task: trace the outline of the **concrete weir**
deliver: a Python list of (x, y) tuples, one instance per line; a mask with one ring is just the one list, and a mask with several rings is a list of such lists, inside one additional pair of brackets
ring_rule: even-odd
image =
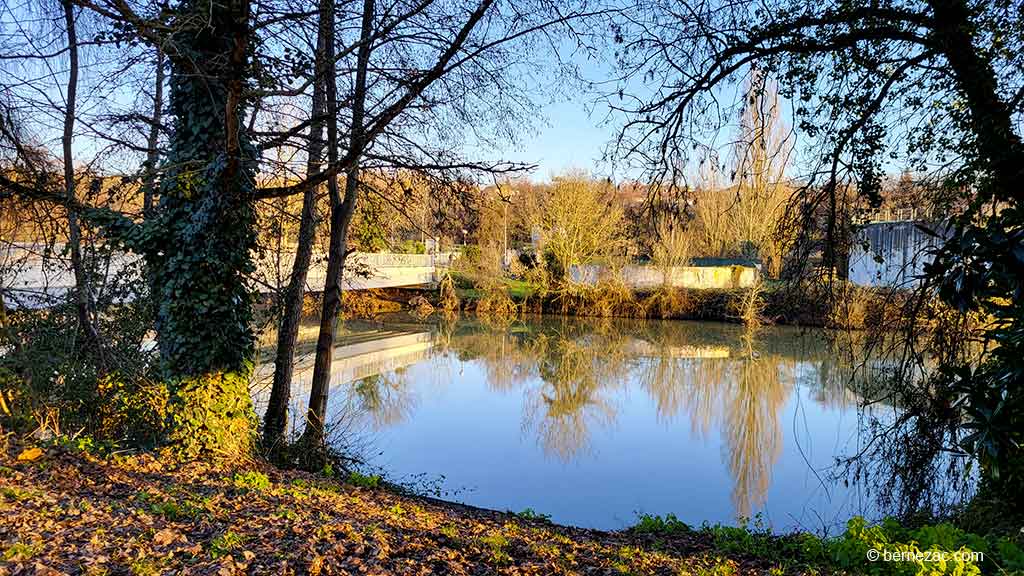
[[(759, 270), (752, 266), (727, 265), (729, 266), (684, 266), (670, 267), (668, 285), (679, 288), (704, 289), (723, 289), (746, 288), (755, 284), (759, 276)], [(628, 286), (635, 289), (653, 289), (664, 284), (664, 273), (660, 268), (648, 265), (631, 265), (623, 267), (620, 273), (623, 282)], [(593, 265), (572, 267), (570, 274), (575, 282), (588, 284), (596, 284), (605, 272), (604, 267)]]

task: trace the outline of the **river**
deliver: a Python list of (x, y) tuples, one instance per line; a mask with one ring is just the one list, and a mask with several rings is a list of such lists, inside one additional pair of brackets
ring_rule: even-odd
[[(756, 515), (773, 530), (833, 530), (853, 514), (872, 516), (871, 498), (859, 485), (830, 481), (836, 457), (856, 451), (858, 436), (857, 383), (867, 370), (849, 368), (819, 330), (776, 327), (763, 330), (752, 343), (743, 340), (741, 328), (727, 324), (648, 320), (594, 320), (544, 317), (493, 326), (475, 319), (419, 323), (403, 316), (389, 320), (347, 323), (336, 350), (329, 408), (336, 442), (354, 445), (367, 457), (370, 469), (385, 471), (390, 478), (437, 490), (441, 496), (477, 506), (516, 511), (531, 509), (561, 523), (613, 530), (634, 524), (639, 514), (673, 514), (690, 524), (736, 522)], [(301, 331), (292, 414), (302, 414), (309, 391), (315, 328), (309, 325)], [(257, 408), (261, 411), (272, 366), (268, 361), (258, 369)]]

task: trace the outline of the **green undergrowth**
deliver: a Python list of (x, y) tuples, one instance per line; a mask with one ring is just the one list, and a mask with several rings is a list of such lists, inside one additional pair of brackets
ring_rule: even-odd
[(670, 514), (666, 516), (642, 515), (629, 532), (664, 539), (683, 536), (705, 537), (710, 539), (716, 552), (728, 555), (742, 554), (756, 557), (784, 572), (797, 571), (804, 573), (820, 569), (830, 572), (879, 576), (965, 576), (989, 574), (1012, 576), (1024, 575), (1024, 554), (1020, 534), (983, 536), (965, 531), (949, 523), (926, 524), (912, 529), (891, 518), (873, 525), (860, 516), (850, 519), (843, 534), (833, 537), (819, 537), (809, 533), (774, 535), (758, 517), (739, 526), (705, 525), (699, 528), (691, 527)]
[(367, 475), (354, 471), (349, 473), (346, 479), (348, 483), (357, 486), (367, 488), (376, 488), (380, 486), (382, 482), (382, 477), (378, 475)]
[[(523, 312), (577, 316), (600, 316), (741, 322), (735, 311), (749, 293), (750, 289), (715, 289), (665, 288), (632, 290), (620, 283), (609, 281), (594, 286), (576, 285), (560, 289), (548, 289), (525, 280), (503, 278), (500, 285), (484, 289), (474, 285), (465, 278), (456, 278), (458, 297), (467, 309), (476, 309), (478, 304), (493, 297), (494, 288), (500, 288)], [(877, 307), (890, 302), (883, 293), (871, 289), (850, 287), (842, 310), (830, 310), (824, 288), (808, 284), (793, 284), (781, 282), (766, 282), (761, 293), (763, 308), (761, 314), (768, 323), (813, 326), (830, 326), (859, 329), (864, 327), (878, 314)]]
[[(528, 282), (522, 280), (508, 279), (503, 279), (502, 283), (506, 289), (510, 298), (517, 302), (521, 302), (531, 297), (540, 290), (538, 287)], [(457, 288), (457, 294), (460, 299), (469, 300), (477, 300), (484, 297), (484, 291), (475, 287)], [(468, 285), (462, 282), (462, 286), (468, 286)]]

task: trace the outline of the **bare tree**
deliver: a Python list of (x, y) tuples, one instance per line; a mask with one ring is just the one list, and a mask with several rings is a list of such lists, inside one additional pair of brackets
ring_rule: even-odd
[[(331, 178), (328, 183), (328, 194), (330, 201), (330, 223), (328, 260), (320, 323), (304, 438), (309, 446), (318, 446), (323, 443), (331, 367), (341, 304), (343, 272), (347, 251), (348, 227), (356, 206), (360, 174), (360, 156), (354, 156), (353, 161), (346, 169), (344, 199), (340, 194), (337, 178)], [(349, 150), (362, 150), (364, 145), (364, 119), (367, 97), (367, 78), (372, 48), (371, 39), (374, 20), (375, 0), (363, 0), (355, 82), (351, 99), (352, 116), (349, 134)], [(325, 77), (328, 121), (328, 160), (332, 165), (338, 161), (338, 138), (336, 81), (333, 66)], [(333, 46), (333, 32), (327, 42)], [(329, 47), (328, 58), (333, 53)]]
[(792, 140), (780, 120), (780, 105), (776, 86), (756, 70), (751, 75), (745, 91), (738, 137), (735, 147), (735, 159), (734, 176), (736, 184), (735, 221), (739, 229), (740, 252), (753, 248), (765, 263), (770, 276), (778, 277), (782, 268), (782, 259), (792, 242), (783, 223), (791, 191), (785, 180), (792, 150)]
[[(72, 153), (79, 69), (78, 60), (78, 44), (76, 29), (74, 7), (70, 0), (62, 0), (62, 6), (66, 31), (69, 63), (69, 69), (65, 97), (65, 107), (62, 140), (64, 186), (69, 208), (74, 205), (75, 201), (77, 184)], [(92, 312), (90, 284), (87, 272), (83, 263), (81, 230), (75, 210), (68, 209), (68, 243), (72, 269), (75, 279), (75, 299), (80, 328), (87, 339), (94, 346), (100, 346), (100, 340), (92, 320)]]
[[(317, 212), (318, 187), (309, 187), (303, 193), (302, 210), (292, 270), (284, 296), (284, 308), (278, 332), (272, 388), (264, 419), (264, 445), (272, 451), (281, 441), (287, 422), (295, 348), (306, 288), (306, 280), (312, 256), (318, 217)], [(330, 114), (325, 105), (328, 84), (335, 81), (333, 56), (334, 0), (321, 0), (319, 6), (313, 89), (310, 111), (310, 124), (307, 151), (306, 174), (316, 173), (322, 164), (324, 141), (324, 116), (336, 132), (336, 115)], [(335, 139), (329, 143), (334, 151), (332, 158), (337, 156)], [(336, 181), (332, 185), (336, 192)]]
[[(585, 18), (584, 4), (569, 6), (547, 0), (531, 0), (530, 5), (484, 0), (469, 7), (432, 1), (330, 5), (337, 17), (324, 29), (335, 37), (320, 64), (309, 62), (310, 31), (319, 31), (319, 14), (284, 0), (266, 2), (186, 0), (171, 8), (148, 0), (70, 0), (106, 29), (89, 42), (100, 53), (119, 57), (99, 61), (86, 77), (110, 90), (126, 88), (128, 76), (153, 88), (153, 98), (119, 110), (116, 98), (70, 115), (88, 136), (91, 169), (117, 175), (128, 193), (140, 193), (141, 205), (100, 206), (57, 190), (50, 180), (25, 178), (26, 172), (0, 174), (0, 195), (59, 205), (104, 234), (104, 241), (143, 256), (164, 377), (187, 417), (170, 438), (193, 452), (246, 450), (251, 408), (243, 391), (254, 351), (255, 253), (260, 232), (257, 214), (264, 200), (301, 195), (303, 208), (298, 218), (300, 243), (287, 289), (274, 416), (267, 431), (273, 437), (286, 417), (277, 409), (286, 408), (297, 311), (315, 217), (317, 190), (324, 186), (332, 203), (328, 285), (317, 382), (326, 386), (347, 245), (347, 230), (360, 196), (372, 192), (362, 175), (416, 172), (432, 185), (432, 204), (445, 205), (439, 196), (463, 194), (476, 174), (517, 173), (528, 165), (466, 158), (467, 143), (483, 149), (521, 127), (530, 116), (530, 77), (539, 68), (527, 55), (548, 47), (547, 31)], [(55, 107), (35, 80), (12, 79), (17, 102), (51, 114)], [(29, 56), (47, 66), (64, 52), (33, 48)], [(316, 136), (321, 125), (327, 129), (326, 150), (317, 153)], [(353, 32), (351, 21), (369, 19), (367, 34)], [(229, 389), (217, 404), (201, 398)], [(289, 219), (287, 201), (273, 208)], [(164, 69), (166, 61), (168, 94), (163, 104)], [(319, 88), (324, 103), (311, 103)], [(46, 138), (40, 138), (40, 148), (49, 155)], [(199, 431), (231, 430), (230, 435)], [(91, 102), (103, 100), (96, 90)]]
[(616, 254), (622, 246), (621, 238), (623, 223), (622, 209), (613, 202), (614, 190), (609, 182), (597, 181), (577, 172), (557, 178), (540, 224), (546, 248), (554, 255), (564, 280), (570, 286), (573, 282), (570, 276), (571, 267), (593, 264), (598, 257)]
[[(345, 197), (330, 195), (332, 208), (327, 273), (305, 439), (314, 443), (322, 441), (329, 387), (331, 357), (341, 303), (342, 273), (348, 250), (347, 231), (360, 196), (368, 189), (360, 174), (370, 166), (452, 174), (457, 182), (465, 173), (514, 171), (521, 166), (466, 161), (450, 151), (435, 148), (409, 131), (422, 127), (429, 132), (446, 119), (445, 111), (466, 124), (477, 115), (466, 106), (467, 99), (478, 97), (473, 87), (492, 89), (495, 82), (508, 83), (509, 58), (516, 58), (512, 46), (531, 36), (583, 16), (579, 9), (567, 15), (541, 2), (529, 20), (516, 7), (509, 16), (502, 12), (511, 8), (493, 0), (483, 0), (470, 8), (434, 5), (414, 5), (404, 13), (393, 7), (374, 9), (375, 4), (364, 5), (361, 35), (355, 42), (354, 81), (345, 101), (348, 105), (347, 151), (332, 158), (330, 141), (326, 167), (298, 184), (260, 189), (258, 195), (263, 197), (293, 194), (325, 180), (329, 187), (339, 173), (344, 173)], [(419, 71), (404, 77), (395, 77), (391, 71), (394, 61)], [(496, 108), (507, 115), (502, 125), (522, 109), (525, 100), (515, 103), (515, 109)]]
[(156, 56), (152, 114), (147, 139), (147, 153), (144, 168), (145, 172), (143, 186), (143, 214), (148, 217), (152, 216), (154, 205), (154, 198), (156, 194), (156, 180), (159, 156), (159, 145), (160, 128), (164, 105), (163, 90), (165, 81), (164, 66), (164, 54), (161, 48), (156, 47)]

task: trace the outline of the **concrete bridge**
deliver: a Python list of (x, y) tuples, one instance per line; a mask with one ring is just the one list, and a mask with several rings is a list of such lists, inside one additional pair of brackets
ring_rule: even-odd
[[(354, 252), (348, 256), (343, 277), (343, 289), (349, 290), (426, 285), (433, 286), (439, 281), (441, 276), (459, 254), (455, 252), (445, 252), (430, 254), (373, 253)], [(267, 292), (286, 287), (294, 259), (294, 253), (285, 253), (280, 259), (268, 258), (258, 262), (257, 282), (261, 284), (260, 291)], [(307, 278), (307, 291), (322, 292), (326, 279), (327, 254), (314, 254)]]
[[(28, 244), (17, 244), (0, 248), (0, 290), (4, 291), (6, 303), (11, 306), (41, 304), (70, 290), (75, 285), (69, 258), (60, 254), (64, 246), (58, 245), (52, 248), (51, 254), (44, 258), (44, 246)], [(343, 289), (348, 290), (426, 285), (434, 285), (459, 253), (453, 252), (425, 254), (370, 253), (354, 252), (347, 259), (343, 279)], [(271, 293), (286, 287), (294, 260), (294, 252), (286, 252), (278, 255), (271, 254), (257, 261), (257, 270), (251, 279), (252, 287), (262, 293)], [(323, 291), (326, 277), (327, 254), (314, 253), (307, 279), (307, 291)], [(111, 278), (138, 262), (139, 257), (132, 254), (117, 254), (107, 262), (102, 273), (104, 277)]]
[[(758, 268), (752, 266), (726, 265), (724, 266), (673, 266), (667, 272), (669, 276), (667, 284), (679, 288), (702, 289), (723, 289), (748, 288), (756, 283), (760, 273)], [(665, 284), (665, 271), (653, 265), (626, 265), (619, 272), (620, 279), (628, 286), (634, 289), (653, 289)], [(606, 271), (604, 266), (590, 265), (579, 266), (573, 265), (570, 269), (569, 273), (574, 282), (592, 285), (598, 283)]]
[[(407, 331), (383, 331), (361, 334), (358, 341), (340, 344), (334, 348), (331, 377), (331, 388), (357, 380), (400, 369), (427, 358), (434, 345), (435, 336), (428, 330), (415, 332)], [(314, 349), (318, 325), (303, 326), (299, 334), (299, 349), (294, 360), (295, 369), (293, 380), (296, 393), (309, 395), (315, 353)], [(261, 362), (256, 371), (255, 382), (272, 381), (273, 369), (272, 343), (261, 357)]]

